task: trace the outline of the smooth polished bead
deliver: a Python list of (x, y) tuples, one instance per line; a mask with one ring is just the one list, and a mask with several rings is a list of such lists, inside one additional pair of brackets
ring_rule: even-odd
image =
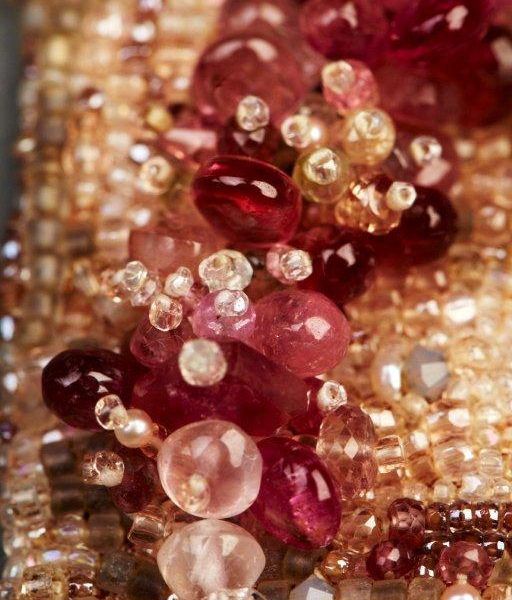
[(481, 600), (481, 596), (477, 589), (469, 584), (465, 583), (455, 583), (447, 588), (443, 593), (440, 600)]

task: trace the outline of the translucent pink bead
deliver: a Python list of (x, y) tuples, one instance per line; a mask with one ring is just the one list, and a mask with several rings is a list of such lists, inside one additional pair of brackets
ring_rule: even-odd
[(205, 420), (185, 426), (171, 434), (162, 445), (158, 457), (158, 470), (163, 488), (172, 501), (186, 512), (204, 518), (228, 518), (239, 514), (249, 508), (256, 498), (260, 487), (262, 471), (262, 458), (257, 446), (249, 436), (233, 423), (219, 420)]
[(486, 551), (479, 544), (472, 542), (458, 541), (442, 551), (438, 563), (438, 571), (439, 575), (445, 584), (449, 585), (455, 583), (459, 575), (465, 575), (469, 584), (480, 589), (485, 586), (492, 570), (492, 563)]
[(216, 592), (252, 587), (263, 570), (265, 563), (265, 556), (258, 542), (244, 529), (229, 522), (211, 519), (196, 521), (174, 532), (164, 543), (157, 554), (157, 562), (164, 580), (180, 600), (198, 600)]
[(353, 109), (377, 105), (379, 98), (378, 86), (372, 71), (362, 62), (355, 60), (343, 60), (326, 65), (322, 70), (323, 92), (324, 98), (342, 114), (344, 114)]
[(256, 304), (256, 325), (252, 344), (266, 356), (303, 378), (318, 375), (336, 366), (344, 356), (350, 341), (350, 330), (347, 320), (339, 309), (321, 293), (292, 289), (269, 294)]
[(183, 344), (183, 342), (193, 337), (191, 326), (187, 320), (183, 320), (180, 326), (176, 329), (165, 332), (159, 330), (152, 326), (147, 316), (144, 316), (133, 333), (130, 340), (130, 351), (141, 364), (150, 368), (155, 368), (166, 362), (172, 357), (178, 354)]

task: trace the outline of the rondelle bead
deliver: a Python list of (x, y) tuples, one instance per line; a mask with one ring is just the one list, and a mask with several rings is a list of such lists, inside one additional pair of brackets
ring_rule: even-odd
[(96, 349), (84, 350), (73, 349), (62, 352), (53, 358), (45, 367), (42, 374), (42, 388), (43, 398), (48, 408), (66, 423), (71, 426), (86, 429), (97, 430), (102, 428), (96, 420), (95, 410), (96, 402), (110, 393), (119, 396), (125, 406), (129, 406), (133, 375), (130, 370), (130, 365), (123, 356), (103, 349)]
[(396, 499), (388, 508), (389, 526), (389, 538), (399, 540), (407, 544), (412, 548), (419, 548), (423, 543), (425, 535), (425, 511), (423, 505), (418, 501), (408, 498)]
[(340, 519), (340, 506), (334, 485), (327, 470), (313, 450), (293, 440), (282, 437), (270, 437), (257, 444), (263, 459), (263, 474), (260, 491), (251, 511), (263, 527), (283, 542), (303, 549), (325, 547), (332, 541), (339, 527)]
[(316, 292), (299, 290), (286, 290), (272, 293), (260, 300), (256, 306), (256, 323), (252, 344), (266, 356), (303, 378), (318, 375), (336, 366), (345, 355), (350, 339), (350, 328), (346, 319), (339, 309), (323, 295)]
[(456, 583), (459, 576), (465, 576), (469, 584), (479, 589), (485, 587), (492, 570), (492, 563), (484, 549), (479, 544), (465, 541), (458, 541), (443, 550), (439, 558), (438, 569), (439, 575), (445, 584), (450, 585)]
[(188, 425), (174, 432), (165, 440), (158, 454), (158, 469), (163, 489), (174, 503), (186, 512), (202, 518), (229, 518), (244, 512), (255, 501), (260, 486), (262, 470), (262, 460), (259, 450), (251, 438), (237, 426), (226, 421), (214, 420), (206, 420)]
[(298, 225), (301, 211), (301, 201), (299, 189), (286, 174), (267, 163), (243, 157), (225, 156), (216, 158), (202, 167), (196, 176), (193, 187), (197, 207), (211, 225), (230, 241), (263, 246), (290, 240)]
[(413, 569), (413, 557), (411, 549), (405, 544), (399, 541), (390, 540), (375, 544), (367, 558), (366, 565), (368, 573), (374, 580), (392, 579), (396, 579), (406, 575)]
[(173, 533), (163, 544), (157, 554), (157, 562), (164, 580), (177, 595), (184, 600), (199, 600), (217, 592), (247, 588), (252, 588), (265, 566), (265, 556), (258, 542), (244, 529), (229, 522), (212, 519), (205, 519), (184, 526)]

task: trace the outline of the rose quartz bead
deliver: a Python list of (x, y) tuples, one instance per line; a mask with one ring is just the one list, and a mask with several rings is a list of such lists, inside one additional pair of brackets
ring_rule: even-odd
[(265, 529), (285, 543), (304, 549), (327, 546), (333, 539), (339, 527), (341, 510), (334, 486), (327, 470), (313, 450), (293, 440), (282, 437), (270, 437), (257, 444), (263, 459), (263, 474), (259, 496), (250, 510)]
[(259, 301), (256, 306), (256, 324), (252, 344), (266, 356), (303, 378), (318, 375), (336, 366), (344, 356), (350, 341), (350, 330), (347, 320), (338, 308), (322, 294), (316, 292), (290, 289), (269, 294)]
[(261, 483), (262, 467), (261, 455), (256, 445), (250, 437), (237, 426), (226, 421), (214, 420), (205, 420), (185, 426), (168, 436), (158, 453), (158, 469), (163, 489), (174, 503), (185, 511), (196, 516), (206, 518), (228, 518), (244, 512), (255, 501)]
[(150, 368), (155, 368), (165, 363), (172, 357), (178, 354), (184, 342), (193, 336), (191, 326), (187, 320), (183, 320), (180, 326), (176, 329), (164, 332), (152, 326), (146, 315), (139, 323), (130, 340), (130, 350), (134, 357), (143, 365)]
[(449, 585), (455, 583), (458, 575), (465, 575), (469, 584), (480, 589), (485, 586), (492, 570), (492, 563), (487, 553), (479, 544), (471, 542), (459, 541), (449, 547), (444, 549), (441, 553), (438, 564), (438, 569), (439, 575), (445, 584)]
[(198, 600), (216, 592), (252, 587), (263, 570), (265, 563), (265, 556), (258, 542), (244, 529), (229, 522), (212, 519), (206, 519), (189, 524), (173, 533), (164, 543), (158, 552), (157, 561), (161, 573), (166, 583), (181, 600)]

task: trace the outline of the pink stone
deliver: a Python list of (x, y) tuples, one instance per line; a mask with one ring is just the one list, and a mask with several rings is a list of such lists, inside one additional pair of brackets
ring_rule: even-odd
[[(357, 60), (351, 59), (345, 61), (341, 68), (336, 64), (332, 65), (326, 69), (323, 83), (323, 94), (326, 101), (337, 109), (342, 115), (351, 110), (362, 107), (373, 106), (378, 103), (379, 97), (378, 84), (372, 71), (363, 63)], [(341, 78), (345, 83), (343, 91), (329, 85), (329, 82), (333, 80), (339, 83)]]
[(388, 507), (389, 527), (389, 535), (390, 539), (395, 539), (405, 543), (412, 548), (418, 548), (423, 544), (425, 536), (425, 511), (423, 505), (418, 501), (408, 498), (401, 498), (396, 500)]
[(328, 467), (339, 488), (342, 499), (347, 500), (357, 498), (373, 488), (377, 475), (377, 465), (374, 453), (377, 437), (370, 417), (358, 407), (346, 404), (340, 407), (334, 412), (327, 415), (324, 419), (321, 426), (317, 444), (317, 451)]
[(260, 487), (262, 471), (262, 462), (261, 455), (256, 445), (249, 436), (233, 423), (211, 419), (190, 424), (175, 431), (165, 440), (158, 454), (158, 470), (163, 488), (171, 500), (184, 511), (202, 518), (230, 518), (243, 512), (250, 507), (256, 498)]
[(268, 294), (256, 304), (256, 325), (252, 344), (270, 359), (281, 364), (301, 378), (318, 375), (336, 366), (344, 356), (350, 341), (350, 328), (346, 319), (340, 310), (324, 296), (316, 292), (291, 289)]
[(193, 77), (193, 93), (198, 109), (206, 120), (223, 123), (235, 114), (236, 108), (241, 99), (248, 95), (254, 95), (263, 99), (269, 106), (271, 119), (274, 124), (279, 124), (281, 120), (295, 109), (305, 91), (305, 87), (301, 70), (293, 54), (279, 38), (265, 34), (244, 31), (221, 39), (208, 47), (200, 58)]
[(438, 563), (438, 574), (447, 586), (457, 582), (457, 575), (465, 575), (469, 584), (477, 588), (482, 589), (486, 584), (492, 570), (492, 563), (486, 551), (479, 544), (471, 542), (458, 541), (442, 551)]
[(374, 580), (393, 579), (397, 579), (406, 575), (412, 570), (414, 563), (412, 553), (408, 546), (398, 541), (393, 541), (389, 540), (376, 544), (372, 549), (367, 558), (366, 564), (368, 573)]
[(212, 519), (207, 519), (194, 522), (179, 529), (168, 537), (158, 552), (157, 561), (161, 573), (166, 583), (181, 600), (199, 600), (217, 592), (253, 587), (265, 565), (265, 556), (258, 542), (244, 529), (229, 522)]
[(306, 410), (290, 420), (288, 426), (290, 430), (297, 434), (302, 434), (318, 436), (319, 430), (324, 416), (320, 411), (318, 407), (317, 396), (318, 392), (324, 383), (321, 379), (313, 377), (304, 380), (308, 387), (307, 395), (308, 401)]
[(258, 447), (263, 458), (263, 474), (259, 496), (250, 510), (264, 528), (283, 542), (303, 549), (325, 547), (332, 541), (339, 527), (341, 511), (334, 485), (327, 470), (313, 450), (291, 439), (280, 437), (272, 437), (259, 442)]

